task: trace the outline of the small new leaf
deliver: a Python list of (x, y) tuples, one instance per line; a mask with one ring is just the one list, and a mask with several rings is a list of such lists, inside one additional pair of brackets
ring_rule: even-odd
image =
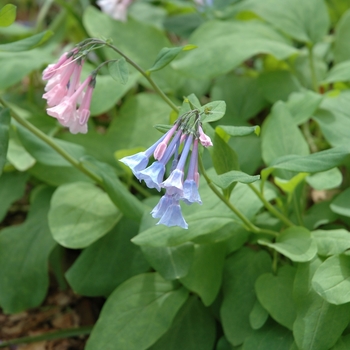
[(252, 176), (251, 176), (243, 172), (234, 170), (220, 175), (212, 175), (211, 180), (212, 178), (212, 182), (221, 188), (224, 189), (228, 188), (232, 183), (236, 182), (247, 183), (251, 183), (256, 181), (260, 179), (260, 175)]
[(124, 85), (127, 83), (129, 76), (129, 72), (127, 63), (124, 57), (121, 58), (115, 61), (113, 61), (108, 64), (108, 68), (112, 78)]
[(157, 71), (163, 68), (167, 65), (174, 59), (175, 59), (178, 54), (182, 51), (188, 51), (196, 48), (198, 46), (192, 45), (187, 45), (182, 47), (168, 48), (166, 47), (162, 49), (161, 50), (157, 56), (155, 61), (153, 65), (149, 70), (148, 68), (148, 72), (152, 72)]
[(245, 136), (250, 135), (254, 133), (258, 136), (260, 135), (260, 126), (254, 126), (250, 127), (244, 126), (232, 126), (220, 125), (218, 127), (224, 130), (228, 135), (233, 136)]
[(221, 119), (224, 115), (226, 111), (226, 103), (223, 101), (213, 101), (201, 107), (199, 111), (204, 114), (201, 114), (201, 121), (204, 122), (212, 122)]
[(1, 8), (0, 13), (0, 27), (5, 27), (9, 26), (15, 21), (16, 17), (16, 6), (15, 6), (11, 4), (8, 4)]

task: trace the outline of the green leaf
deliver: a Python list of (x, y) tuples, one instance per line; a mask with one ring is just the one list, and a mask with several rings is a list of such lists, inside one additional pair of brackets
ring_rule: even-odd
[[(54, 166), (71, 166), (71, 164), (66, 160), (51, 147), (47, 143), (40, 139), (32, 133), (22, 126), (16, 122), (15, 122), (17, 133), (21, 142), (25, 148), (35, 159), (44, 164)], [(52, 142), (56, 143), (74, 158), (79, 159), (85, 154), (85, 150), (82, 146), (62, 140), (51, 138)]]
[(107, 164), (99, 161), (91, 157), (88, 156), (81, 159), (84, 164), (89, 167), (101, 177), (103, 181), (103, 186), (110, 199), (123, 215), (133, 220), (140, 221), (143, 215), (146, 208), (134, 195), (132, 195), (122, 182), (119, 179), (114, 168)]
[(224, 174), (233, 170), (238, 170), (239, 168), (238, 159), (236, 153), (218, 133), (219, 132), (215, 132), (213, 140), (213, 146), (210, 150), (210, 152), (213, 164), (218, 175)]
[(271, 27), (267, 24), (259, 21), (225, 21), (213, 20), (205, 23), (198, 28), (188, 40), (199, 48), (190, 52), (182, 58), (174, 61), (171, 65), (176, 69), (190, 76), (196, 77), (200, 79), (207, 78), (212, 78), (226, 73), (230, 71), (252, 56), (263, 53), (271, 54), (278, 59), (284, 59), (298, 52), (285, 37), (279, 34)]
[(345, 216), (350, 217), (350, 204), (349, 202), (350, 188), (348, 188), (344, 191), (333, 200), (330, 206), (331, 210), (336, 213), (340, 215), (344, 215)]
[(0, 13), (0, 27), (5, 27), (9, 26), (15, 21), (16, 17), (16, 6), (11, 4), (8, 4), (1, 8)]
[(50, 199), (52, 190), (47, 188), (41, 188), (36, 194), (26, 221), (22, 224), (6, 228), (0, 231), (0, 303), (5, 313), (17, 313), (39, 305), (44, 299), (49, 285), (48, 260), (50, 253), (56, 244), (51, 235), (47, 221), (47, 214), (50, 204)]
[(116, 223), (120, 218), (121, 215), (109, 198), (101, 189), (87, 182), (78, 182), (60, 186), (55, 192), (52, 198), (48, 219), (50, 228), (54, 239), (63, 246), (75, 249), (86, 247), (107, 233)]
[(323, 151), (304, 156), (291, 155), (282, 157), (278, 159), (273, 163), (271, 167), (264, 169), (261, 174), (262, 178), (264, 179), (275, 169), (280, 169), (289, 170), (295, 172), (306, 172), (311, 173), (322, 172), (328, 170), (337, 166), (341, 164), (349, 154), (349, 149), (346, 147), (336, 147)]
[[(136, 83), (139, 78), (139, 74), (133, 73), (128, 76), (127, 82), (123, 85), (112, 77), (108, 75), (98, 75), (96, 85), (93, 94), (91, 104), (91, 116), (97, 116), (108, 111), (114, 107), (117, 103)], [(90, 75), (92, 69), (89, 72)]]
[(9, 52), (18, 52), (30, 50), (39, 46), (45, 42), (53, 35), (52, 31), (47, 30), (43, 32), (24, 39), (15, 42), (3, 44), (0, 44), (0, 51)]
[(142, 246), (141, 249), (150, 265), (166, 280), (174, 280), (186, 276), (188, 273), (192, 264), (194, 257), (194, 247), (193, 243), (188, 242), (178, 246), (172, 247), (160, 247)]
[(257, 135), (258, 137), (260, 134), (260, 126), (254, 126), (250, 127), (246, 126), (232, 126), (220, 125), (216, 127), (219, 128), (225, 131), (228, 135), (233, 136), (245, 136), (253, 134), (253, 133)]
[(127, 83), (129, 76), (129, 72), (128, 65), (124, 57), (122, 57), (116, 61), (109, 62), (108, 64), (108, 68), (109, 72), (113, 79), (124, 85)]
[(215, 244), (210, 244), (196, 245), (195, 248), (193, 262), (187, 275), (180, 279), (181, 283), (191, 291), (200, 296), (205, 306), (211, 305), (214, 301), (220, 289), (222, 281), (222, 273), (226, 252), (226, 245), (223, 243), (217, 243)]
[(296, 269), (288, 265), (279, 268), (276, 276), (270, 273), (261, 275), (257, 280), (255, 284), (255, 288), (258, 299), (263, 307), (268, 311), (272, 318), (276, 320), (277, 322), (291, 330), (293, 329), (293, 324), (296, 317), (296, 310), (292, 293), (294, 280)]
[(203, 305), (196, 296), (190, 296), (189, 298), (179, 311), (176, 316), (171, 327), (149, 350), (199, 350), (212, 350), (215, 342), (216, 329), (215, 320), (208, 310)]
[(3, 169), (4, 166), (6, 162), (6, 158), (8, 149), (9, 139), (9, 131), (11, 119), (10, 110), (6, 108), (7, 109), (0, 107), (0, 176), (1, 176)]
[(320, 260), (316, 259), (310, 263), (299, 264), (298, 266), (294, 284), (294, 298), (297, 308), (297, 318), (293, 326), (293, 332), (296, 344), (300, 350), (328, 350), (334, 345), (348, 324), (350, 319), (350, 304), (338, 305), (334, 305), (330, 304), (316, 293), (312, 288), (311, 281), (314, 275), (315, 271), (320, 265)]
[(340, 305), (350, 302), (350, 295), (349, 291), (350, 281), (350, 256), (344, 255), (340, 255), (336, 256), (333, 256), (324, 261), (318, 268), (312, 280), (312, 285), (315, 291), (322, 297), (331, 304)]
[(346, 60), (346, 61), (341, 62), (333, 66), (328, 73), (326, 78), (323, 80), (323, 84), (324, 83), (345, 82), (350, 81), (350, 60)]
[(336, 229), (334, 230), (317, 230), (312, 232), (312, 235), (316, 241), (318, 250), (318, 254), (322, 256), (328, 256), (341, 254), (350, 248), (350, 232), (344, 229)]
[(226, 103), (223, 101), (213, 101), (199, 108), (199, 112), (205, 113), (201, 115), (201, 121), (204, 122), (212, 122), (216, 121), (220, 119), (224, 116), (226, 109)]
[(314, 117), (316, 121), (321, 129), (324, 136), (329, 143), (334, 147), (339, 146), (349, 146), (347, 129), (350, 128), (350, 120), (348, 116), (348, 112), (350, 107), (350, 91), (345, 91), (335, 96), (328, 95), (324, 98), (320, 106), (321, 107), (317, 112)]
[(260, 275), (271, 271), (271, 260), (267, 252), (263, 251), (257, 252), (245, 247), (229, 257), (226, 261), (223, 278), (223, 300), (220, 311), (223, 329), (226, 337), (233, 346), (241, 345), (244, 341), (253, 331), (250, 325), (249, 317), (256, 301), (256, 297), (254, 291), (254, 285), (256, 280)]
[(153, 127), (156, 124), (169, 124), (169, 120), (168, 116), (170, 111), (169, 107), (161, 98), (154, 94), (146, 93), (140, 93), (127, 100), (123, 105), (118, 115), (111, 124), (109, 128), (106, 136), (110, 142), (114, 144), (115, 150), (141, 147), (148, 148), (163, 135)]
[(338, 215), (331, 211), (330, 207), (330, 203), (329, 201), (326, 201), (315, 204), (309, 209), (304, 217), (304, 224), (307, 229), (312, 230), (322, 225), (324, 225), (335, 221), (338, 219)]
[(251, 176), (245, 173), (238, 171), (233, 170), (223, 174), (211, 176), (211, 179), (214, 184), (223, 189), (225, 189), (229, 187), (232, 183), (236, 182), (247, 183), (251, 183), (256, 181), (260, 179), (260, 175)]
[(180, 47), (168, 48), (166, 47), (162, 49), (161, 50), (158, 54), (154, 63), (151, 68), (146, 71), (150, 72), (153, 72), (161, 69), (168, 65), (172, 60), (174, 60), (181, 51), (186, 51), (191, 50), (196, 48), (196, 46), (194, 45), (187, 45)]
[(108, 350), (116, 349), (121, 350), (143, 350), (147, 349), (159, 339), (170, 327), (175, 316), (188, 297), (188, 292), (177, 284), (165, 280), (155, 273), (148, 273), (139, 275), (131, 278), (118, 287), (110, 296), (105, 303), (99, 318), (91, 334), (87, 343), (86, 350), (93, 350), (101, 348)]
[(33, 176), (49, 185), (57, 187), (64, 184), (68, 183), (79, 182), (83, 181), (93, 183), (95, 182), (89, 177), (76, 168), (71, 166), (63, 166), (59, 167), (55, 166), (50, 166), (37, 162), (27, 171)]
[(222, 100), (226, 101), (227, 110), (224, 117), (222, 118), (221, 123), (230, 125), (235, 124), (239, 124), (258, 114), (267, 104), (267, 103), (258, 84), (258, 80), (256, 77), (244, 76), (246, 75), (240, 76), (234, 73), (230, 73), (226, 75), (218, 77), (214, 82), (211, 92), (211, 98), (214, 100)]
[(316, 243), (311, 236), (311, 232), (303, 227), (298, 227), (294, 226), (296, 227), (291, 227), (282, 232), (277, 238), (275, 243), (271, 243), (261, 240), (258, 241), (259, 244), (267, 246), (274, 249), (289, 258), (293, 261), (298, 262), (305, 262), (309, 261), (313, 259), (317, 252), (317, 248)]
[(335, 29), (334, 46), (334, 58), (336, 63), (342, 62), (350, 59), (350, 51), (349, 47), (345, 44), (350, 41), (350, 10), (347, 10), (343, 15), (337, 25)]
[(262, 155), (266, 164), (270, 164), (277, 159), (283, 156), (290, 155), (309, 155), (309, 149), (308, 145), (299, 129), (296, 125), (287, 107), (283, 102), (279, 101), (272, 108), (271, 114), (265, 121), (262, 128), (262, 132), (261, 136), (262, 140)]
[(277, 324), (272, 324), (272, 322), (266, 325), (262, 328), (254, 332), (246, 338), (243, 345), (242, 350), (262, 350), (283, 349), (290, 350), (290, 348), (293, 343), (293, 337), (292, 333), (285, 328)]
[(266, 310), (261, 304), (258, 299), (257, 299), (252, 310), (249, 315), (249, 321), (251, 326), (253, 330), (260, 329), (265, 324), (269, 316), (269, 314)]
[(122, 218), (120, 222), (106, 235), (85, 249), (66, 273), (67, 280), (75, 292), (81, 295), (90, 296), (109, 296), (117, 286), (131, 277), (149, 270), (149, 265), (138, 247), (131, 243), (130, 239), (137, 234), (138, 226), (136, 222), (128, 219)]
[(291, 72), (284, 70), (279, 70), (275, 71), (270, 71), (264, 72), (258, 76), (258, 86), (262, 92), (265, 99), (271, 103), (274, 103), (281, 100), (286, 101), (291, 94), (301, 90), (301, 86), (296, 78)]
[(2, 69), (0, 83), (0, 89), (5, 89), (17, 83), (21, 82), (23, 78), (33, 71), (33, 70), (40, 69), (46, 64), (55, 60), (55, 57), (51, 54), (52, 46), (48, 45), (47, 46), (35, 49), (29, 51), (19, 52), (14, 55), (12, 52), (0, 52), (0, 60), (2, 65)]
[(332, 350), (346, 350), (350, 348), (350, 335), (348, 334), (344, 336), (342, 336), (340, 337), (334, 347), (332, 347)]
[(306, 178), (306, 182), (313, 188), (317, 190), (327, 190), (335, 188), (340, 186), (342, 182), (343, 178), (341, 171), (337, 168), (334, 168), (324, 172), (320, 172), (307, 177)]
[(315, 0), (310, 0), (306, 2), (302, 0), (285, 1), (275, 0), (267, 0), (263, 2), (256, 0), (249, 0), (245, 2), (243, 9), (247, 10), (249, 9), (280, 30), (298, 41), (316, 43), (323, 40), (323, 38), (328, 32), (330, 22), (328, 12), (326, 5), (323, 1)]
[(323, 96), (307, 89), (306, 91), (294, 92), (290, 95), (286, 105), (293, 118), (293, 121), (298, 125), (302, 124), (308, 121), (313, 115), (319, 106), (323, 99)]
[(293, 193), (301, 182), (305, 181), (304, 180), (308, 175), (308, 173), (299, 173), (291, 178), (290, 180), (281, 179), (277, 177), (275, 177), (275, 184), (285, 192), (288, 193), (293, 194)]
[(1, 200), (0, 213), (0, 222), (3, 220), (11, 204), (15, 201), (23, 197), (25, 190), (28, 177), (28, 173), (13, 172), (8, 173), (4, 173), (1, 177), (0, 182), (0, 196)]

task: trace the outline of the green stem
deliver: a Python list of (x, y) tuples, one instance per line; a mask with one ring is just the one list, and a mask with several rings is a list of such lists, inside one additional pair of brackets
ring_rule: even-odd
[(199, 156), (199, 166), (201, 173), (204, 177), (208, 185), (211, 189), (221, 200), (244, 224), (247, 230), (256, 234), (267, 234), (276, 237), (278, 236), (278, 233), (274, 231), (266, 229), (262, 229), (256, 226), (242, 213), (222, 194), (212, 182), (208, 175), (207, 174), (204, 168), (201, 158)]
[(302, 124), (301, 128), (304, 136), (309, 146), (312, 153), (316, 153), (318, 149), (313, 137), (310, 131), (309, 126), (309, 122), (305, 122), (307, 123)]
[(259, 191), (256, 187), (251, 184), (248, 184), (248, 185), (261, 201), (269, 212), (279, 219), (288, 226), (295, 226), (289, 219), (276, 209), (275, 210), (274, 206), (269, 203)]
[(292, 195), (293, 198), (292, 199), (293, 203), (294, 211), (296, 215), (298, 223), (300, 226), (304, 226), (304, 225), (300, 211), (300, 208), (297, 197), (295, 191)]
[(79, 170), (89, 177), (102, 186), (103, 185), (103, 181), (100, 177), (89, 170), (82, 165), (79, 161), (74, 158), (59, 146), (49, 137), (40, 130), (30, 123), (22, 118), (12, 110), (6, 102), (0, 97), (0, 103), (5, 107), (9, 108), (11, 112), (12, 117), (21, 125), (27, 129), (40, 139), (42, 140), (51, 147), (59, 154), (70, 163)]
[(49, 340), (66, 338), (84, 335), (90, 334), (94, 326), (85, 326), (80, 328), (60, 330), (56, 332), (46, 333), (41, 335), (35, 336), (31, 336), (19, 338), (3, 342), (0, 344), (0, 348), (3, 348), (18, 344), (32, 343), (37, 342)]
[(35, 29), (35, 30), (38, 34), (43, 28), (43, 23), (48, 12), (52, 4), (53, 0), (46, 0), (42, 6), (39, 12), (37, 17), (37, 21)]
[(178, 113), (179, 109), (165, 94), (158, 86), (146, 71), (141, 68), (137, 63), (132, 60), (117, 48), (114, 46), (104, 41), (96, 39), (98, 43), (104, 44), (109, 47), (115, 51), (120, 55), (125, 58), (126, 61), (130, 64), (144, 76), (151, 85), (153, 88), (160, 96), (174, 111)]
[(318, 87), (318, 83), (316, 73), (314, 62), (313, 51), (313, 45), (311, 44), (307, 44), (309, 56), (308, 54), (309, 60), (310, 69), (311, 73), (312, 83), (314, 91), (318, 93), (319, 91)]

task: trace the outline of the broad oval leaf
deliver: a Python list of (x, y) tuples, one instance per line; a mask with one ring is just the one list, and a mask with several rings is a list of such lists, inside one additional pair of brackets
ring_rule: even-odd
[(287, 265), (280, 268), (277, 273), (277, 276), (270, 273), (261, 275), (257, 280), (255, 284), (255, 288), (258, 299), (262, 305), (277, 322), (291, 330), (296, 317), (296, 308), (293, 299), (292, 291), (296, 269), (288, 265)]
[[(324, 256), (337, 255), (342, 253), (349, 249), (350, 249), (350, 232), (344, 229), (336, 229), (334, 230), (317, 230), (312, 232), (312, 235), (316, 241), (317, 245), (318, 253), (319, 255)], [(319, 216), (321, 211), (318, 211)]]
[(317, 190), (326, 190), (335, 188), (341, 185), (343, 178), (341, 171), (337, 168), (336, 167), (331, 169), (324, 172), (320, 172), (306, 177), (306, 182), (313, 188)]
[(350, 256), (344, 255), (331, 256), (318, 267), (312, 280), (312, 286), (316, 292), (331, 304), (340, 305), (350, 302)]
[(297, 262), (305, 262), (309, 261), (313, 259), (317, 252), (317, 248), (315, 240), (311, 237), (311, 233), (303, 227), (290, 227), (281, 233), (277, 238), (275, 243), (271, 243), (261, 240), (258, 241), (258, 243), (272, 248), (294, 261)]
[(84, 182), (77, 182), (60, 186), (55, 192), (52, 198), (49, 214), (49, 225), (53, 236), (56, 241), (65, 247), (76, 249), (86, 247), (107, 233), (116, 223), (120, 219), (121, 215), (109, 198), (107, 194), (97, 187), (90, 183)]
[(342, 82), (350, 81), (350, 60), (348, 60), (339, 63), (332, 67), (330, 71), (328, 73), (326, 78), (323, 82), (323, 83), (327, 83)]
[(146, 350), (161, 337), (170, 327), (175, 316), (188, 297), (188, 291), (177, 283), (166, 281), (156, 273), (148, 273), (139, 275), (131, 278), (118, 287), (110, 296), (105, 303), (98, 320), (91, 334), (85, 350), (94, 350), (99, 349), (112, 350), (116, 349), (121, 350)]
[(0, 304), (5, 313), (17, 313), (33, 307), (37, 307), (43, 302), (49, 285), (48, 262), (49, 255), (56, 244), (51, 235), (47, 220), (47, 216), (52, 190), (48, 188), (40, 188), (36, 193), (27, 218), (23, 224), (17, 225), (3, 229), (0, 233)]
[(6, 27), (10, 25), (15, 21), (16, 17), (16, 6), (12, 4), (8, 4), (6, 5), (0, 9), (0, 27)]
[(194, 243), (188, 242), (181, 245), (173, 247), (163, 247), (141, 246), (142, 251), (152, 267), (166, 280), (173, 280), (178, 279), (187, 275), (189, 271), (193, 261), (194, 257)]

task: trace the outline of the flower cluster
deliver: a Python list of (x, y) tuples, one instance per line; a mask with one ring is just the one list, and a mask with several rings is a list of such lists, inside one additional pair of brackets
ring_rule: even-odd
[(87, 133), (87, 124), (90, 114), (90, 105), (93, 91), (95, 84), (95, 78), (92, 74), (80, 84), (80, 79), (83, 63), (82, 56), (77, 48), (69, 52), (64, 53), (55, 64), (50, 64), (43, 72), (42, 78), (47, 81), (43, 98), (47, 100), (48, 107), (47, 114), (57, 119), (61, 125), (69, 128), (70, 132), (74, 134), (79, 133)]
[(117, 20), (124, 22), (127, 20), (127, 10), (130, 5), (132, 1), (133, 0), (97, 0), (97, 4), (101, 9), (104, 12), (110, 16), (114, 19)]
[[(179, 226), (187, 230), (188, 226), (182, 215), (180, 204), (180, 200), (189, 205), (196, 202), (202, 204), (198, 189), (199, 184), (198, 161), (198, 145), (199, 141), (205, 147), (212, 146), (210, 138), (203, 132), (200, 121), (198, 111), (194, 110), (180, 117), (169, 131), (154, 144), (144, 152), (140, 152), (134, 155), (122, 158), (120, 161), (128, 166), (139, 180), (144, 180), (147, 186), (158, 190), (165, 189), (165, 193), (161, 198), (158, 204), (151, 212), (152, 216), (160, 219), (158, 224), (163, 224), (167, 226)], [(172, 160), (170, 174), (168, 178), (164, 180), (167, 164)], [(149, 160), (153, 154), (155, 161), (148, 167)], [(187, 173), (185, 181), (185, 168), (187, 160), (189, 158)]]

